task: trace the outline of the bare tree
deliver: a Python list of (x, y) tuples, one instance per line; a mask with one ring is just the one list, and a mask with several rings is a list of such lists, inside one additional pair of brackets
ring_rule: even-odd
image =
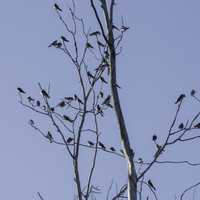
[[(143, 199), (147, 199), (151, 196), (158, 200), (155, 184), (147, 177), (147, 172), (149, 172), (155, 164), (186, 164), (192, 166), (200, 165), (199, 163), (192, 163), (187, 160), (181, 161), (159, 160), (160, 156), (170, 147), (179, 143), (184, 143), (198, 139), (199, 135), (193, 136), (191, 132), (200, 128), (200, 123), (198, 123), (200, 112), (195, 113), (194, 116), (185, 123), (178, 124), (179, 120), (180, 111), (186, 98), (186, 94), (181, 94), (175, 103), (177, 108), (165, 139), (163, 145), (157, 142), (158, 135), (153, 135), (152, 139), (157, 149), (151, 161), (147, 162), (142, 159), (136, 160), (134, 157), (134, 148), (130, 143), (129, 136), (120, 102), (118, 91), (119, 87), (117, 79), (117, 69), (118, 65), (116, 59), (121, 54), (121, 44), (125, 34), (130, 29), (123, 21), (118, 25), (114, 24), (116, 2), (113, 0), (108, 1), (104, 0), (95, 1), (91, 0), (89, 2), (99, 28), (95, 30), (86, 27), (87, 22), (76, 13), (76, 5), (74, 0), (72, 0), (71, 6), (62, 9), (59, 4), (54, 4), (54, 8), (60, 21), (65, 28), (66, 32), (59, 38), (53, 41), (48, 47), (55, 48), (63, 53), (72, 63), (77, 75), (80, 86), (80, 92), (75, 94), (64, 96), (60, 102), (53, 104), (50, 88), (46, 89), (39, 83), (39, 89), (42, 98), (34, 98), (25, 92), (22, 88), (18, 87), (19, 99), (20, 104), (29, 109), (47, 118), (57, 132), (50, 130), (43, 130), (38, 123), (31, 119), (29, 121), (30, 126), (36, 130), (43, 137), (51, 143), (64, 146), (73, 163), (74, 179), (77, 191), (76, 198), (80, 200), (96, 199), (100, 190), (92, 178), (94, 174), (98, 152), (103, 151), (124, 158), (127, 163), (127, 170), (128, 182), (120, 187), (115, 196), (110, 197), (110, 192), (112, 188), (112, 183), (108, 190), (107, 199), (113, 200), (127, 198), (130, 200)], [(122, 150), (118, 152), (114, 146), (109, 148), (101, 141), (99, 121), (109, 109), (115, 111), (115, 113), (120, 132), (119, 139), (121, 140)], [(94, 151), (92, 162), (88, 166), (89, 170), (87, 182), (83, 182), (80, 177), (81, 171), (79, 160), (81, 148), (93, 149)], [(82, 142), (83, 132), (89, 132), (94, 135), (94, 140), (88, 140), (86, 144)], [(181, 194), (180, 199), (183, 199), (186, 192), (199, 185), (199, 183), (197, 183), (187, 189)], [(193, 89), (189, 95), (199, 102), (200, 101)], [(66, 11), (70, 14), (70, 21), (63, 16)], [(40, 193), (38, 191), (38, 198), (44, 199)], [(144, 191), (144, 187), (148, 187), (148, 194)], [(110, 93), (104, 88), (110, 86)], [(89, 118), (91, 126), (86, 122)], [(91, 63), (95, 67), (91, 68)]]

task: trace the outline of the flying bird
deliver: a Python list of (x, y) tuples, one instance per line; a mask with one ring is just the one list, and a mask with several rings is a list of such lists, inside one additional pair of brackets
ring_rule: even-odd
[(42, 95), (47, 98), (51, 98), (50, 97), (47, 92), (43, 89), (42, 88), (41, 93)]
[(21, 93), (26, 94), (26, 93), (22, 88), (18, 87), (17, 89), (19, 93)]
[(175, 103), (176, 104), (180, 102), (182, 102), (182, 100), (187, 96), (185, 94), (181, 94), (178, 98)]
[(148, 183), (148, 184), (150, 187), (151, 188), (154, 190), (156, 190), (156, 189), (151, 180), (149, 178)]
[(62, 9), (58, 6), (59, 5), (55, 3), (54, 5), (55, 9), (61, 12), (62, 12)]

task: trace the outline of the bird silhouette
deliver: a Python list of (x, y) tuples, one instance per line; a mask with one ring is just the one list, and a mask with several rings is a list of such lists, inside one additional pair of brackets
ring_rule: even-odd
[(90, 141), (88, 141), (88, 143), (90, 146), (94, 146), (94, 143)]
[(51, 44), (50, 43), (48, 47), (52, 47), (52, 46), (56, 47), (58, 43), (57, 39), (56, 41), (55, 39)]
[(39, 107), (41, 104), (39, 100), (37, 100), (36, 103), (37, 106)]
[(88, 41), (86, 44), (86, 48), (94, 48)]
[(190, 93), (191, 96), (194, 96), (196, 92), (193, 88), (192, 91)]
[(129, 30), (130, 27), (129, 27), (122, 25), (121, 28), (122, 32), (124, 32), (128, 30)]
[(73, 123), (75, 121), (73, 120), (69, 117), (65, 115), (63, 115), (63, 117), (65, 120), (71, 122), (69, 123)]
[(71, 143), (73, 140), (73, 138), (69, 137), (68, 136), (67, 143)]
[(65, 36), (61, 36), (61, 39), (65, 42), (69, 42), (69, 41), (68, 38), (67, 40)]
[(155, 142), (157, 139), (157, 135), (154, 134), (152, 137), (152, 140)]
[(114, 152), (117, 150), (113, 147), (110, 147), (110, 150)]
[(43, 89), (42, 88), (41, 93), (42, 95), (47, 98), (51, 98), (50, 97), (47, 92)]
[(19, 93), (26, 94), (26, 93), (22, 88), (18, 87), (17, 89)]
[(150, 187), (151, 188), (154, 190), (156, 190), (156, 189), (151, 180), (149, 178), (148, 183), (148, 184)]
[(179, 129), (183, 129), (184, 128), (184, 124), (182, 122), (178, 127)]
[(53, 142), (53, 138), (51, 133), (50, 132), (49, 130), (46, 136), (47, 140), (48, 138), (51, 144)]
[(62, 9), (58, 6), (59, 5), (55, 3), (54, 5), (55, 9), (61, 12), (62, 12)]
[(182, 102), (182, 100), (187, 96), (185, 94), (181, 94), (177, 99), (175, 103), (176, 104), (180, 102)]
[(99, 142), (99, 146), (104, 150), (106, 150), (106, 149), (105, 145), (101, 142)]
[(59, 107), (58, 106), (62, 108), (65, 107), (66, 104), (65, 101), (60, 101), (62, 102), (58, 103), (59, 104), (55, 107)]
[(27, 97), (27, 98), (29, 102), (31, 102), (35, 100), (36, 99), (34, 99), (30, 96)]

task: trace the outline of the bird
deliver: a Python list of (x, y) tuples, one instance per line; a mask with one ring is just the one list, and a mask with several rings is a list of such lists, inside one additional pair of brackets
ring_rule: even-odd
[(90, 146), (94, 146), (94, 143), (90, 141), (88, 141), (88, 143)]
[(65, 42), (69, 42), (69, 41), (68, 38), (67, 40), (65, 36), (61, 36), (61, 39)]
[(121, 28), (122, 32), (128, 31), (127, 30), (131, 27), (129, 27), (122, 25)]
[(56, 46), (56, 48), (61, 48), (62, 47), (62, 43), (60, 42), (58, 42)]
[(105, 150), (106, 148), (102, 142), (99, 142), (99, 146), (103, 149)]
[(99, 93), (101, 98), (105, 97), (104, 96), (104, 94), (101, 90), (100, 93)]
[(21, 93), (26, 94), (26, 93), (22, 88), (18, 87), (17, 89), (19, 93)]
[(89, 36), (96, 36), (101, 34), (99, 31), (95, 31), (91, 33), (90, 32)]
[(58, 104), (56, 107), (58, 106), (62, 108), (65, 107), (66, 104), (65, 101), (62, 101), (59, 103)]
[(48, 47), (56, 46), (54, 47), (56, 47), (58, 43), (57, 39), (56, 41), (55, 39), (51, 44), (50, 43)]
[(110, 147), (110, 150), (114, 152), (117, 150), (113, 147)]
[(41, 93), (42, 95), (47, 98), (51, 98), (50, 97), (47, 92), (43, 89), (42, 88)]
[(29, 125), (33, 126), (34, 124), (34, 122), (31, 118), (29, 121)]
[(179, 129), (183, 129), (184, 128), (184, 124), (182, 122), (178, 127)]
[(155, 142), (157, 139), (157, 135), (154, 134), (152, 137), (152, 140)]
[(56, 108), (52, 107), (50, 108), (51, 112), (54, 112), (56, 110), (54, 109)]
[(150, 187), (151, 188), (154, 190), (156, 190), (156, 189), (151, 180), (149, 178), (148, 183), (148, 184)]
[(181, 94), (177, 99), (175, 103), (176, 104), (180, 102), (182, 102), (182, 100), (187, 96), (185, 94)]
[(196, 123), (198, 124), (194, 125), (194, 128), (198, 128), (199, 130), (200, 126), (200, 123)]
[(88, 41), (86, 44), (86, 48), (94, 48)]
[(62, 12), (62, 9), (58, 6), (59, 5), (55, 3), (54, 5), (55, 9), (61, 12)]
[(68, 136), (67, 143), (71, 143), (73, 140), (73, 138), (69, 137)]
[(191, 96), (194, 96), (196, 92), (193, 88), (190, 93)]
[(65, 115), (63, 115), (63, 117), (65, 120), (71, 122), (72, 124), (74, 120), (73, 120), (69, 117)]
[(36, 103), (37, 106), (39, 107), (41, 104), (39, 100), (37, 100)]
[(103, 116), (103, 112), (99, 104), (97, 106), (97, 113), (98, 113), (102, 114), (100, 115)]
[(35, 100), (36, 99), (34, 99), (30, 96), (27, 97), (27, 98), (29, 102), (31, 102)]
[(51, 133), (50, 132), (49, 130), (46, 136), (47, 140), (48, 138), (51, 144), (53, 140), (53, 137)]
[(64, 96), (65, 100), (69, 101), (73, 101), (75, 99), (72, 97), (65, 97)]

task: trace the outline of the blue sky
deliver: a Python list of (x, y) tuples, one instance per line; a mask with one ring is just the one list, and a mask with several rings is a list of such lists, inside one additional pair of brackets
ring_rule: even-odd
[[(1, 69), (0, 78), (1, 101), (0, 108), (1, 112), (0, 169), (0, 199), (37, 199), (36, 192), (40, 191), (47, 200), (72, 198), (74, 193), (73, 180), (71, 172), (71, 165), (63, 148), (58, 146), (49, 144), (27, 125), (27, 120), (32, 118), (48, 128), (48, 124), (44, 119), (19, 105), (16, 89), (19, 85), (34, 96), (39, 96), (37, 83), (40, 82), (47, 87), (50, 81), (52, 94), (58, 101), (62, 97), (78, 91), (78, 86), (70, 62), (59, 52), (48, 48), (49, 43), (64, 33), (64, 29), (56, 16), (53, 7), (54, 1), (34, 1), (20, 0), (16, 1), (2, 0), (0, 10), (1, 35), (0, 40), (0, 65)], [(155, 150), (150, 137), (156, 132), (161, 142), (164, 139), (176, 109), (174, 103), (179, 93), (185, 93), (188, 97), (184, 104), (184, 108), (181, 113), (180, 122), (189, 119), (194, 113), (198, 112), (199, 105), (189, 97), (190, 90), (194, 88), (199, 91), (200, 80), (199, 76), (200, 72), (200, 30), (199, 26), (200, 16), (199, 10), (200, 2), (196, 0), (170, 0), (166, 1), (152, 0), (136, 0), (132, 1), (125, 0), (119, 2), (116, 13), (116, 24), (124, 15), (124, 21), (130, 28), (123, 42), (123, 50), (118, 59), (118, 81), (122, 88), (120, 92), (121, 101), (124, 112), (131, 141), (136, 153), (136, 158), (141, 157), (150, 161)], [(198, 166), (192, 169), (188, 166), (156, 165), (148, 175), (158, 188), (158, 195), (162, 200), (173, 199), (175, 194), (179, 194), (187, 187), (195, 183), (200, 179)], [(122, 159), (100, 152), (96, 177), (97, 182), (105, 192), (114, 176), (114, 181), (124, 183), (126, 179), (126, 164)], [(162, 157), (167, 160), (189, 160), (195, 162), (200, 162), (197, 155), (199, 146), (198, 142), (189, 143), (168, 149)], [(105, 143), (120, 148), (119, 133), (114, 116), (109, 112), (102, 123), (103, 134), (102, 139)], [(88, 5), (88, 0), (77, 1), (80, 13), (88, 22), (88, 26), (95, 27), (96, 23), (92, 12)], [(63, 7), (67, 1), (60, 1), (56, 1)], [(82, 167), (83, 172), (88, 163), (83, 162)], [(196, 200), (200, 195), (196, 191)]]

